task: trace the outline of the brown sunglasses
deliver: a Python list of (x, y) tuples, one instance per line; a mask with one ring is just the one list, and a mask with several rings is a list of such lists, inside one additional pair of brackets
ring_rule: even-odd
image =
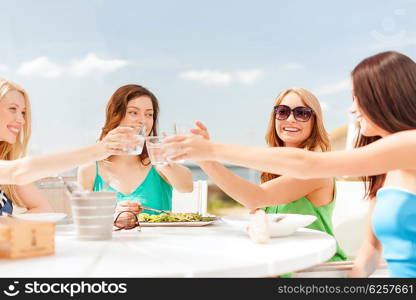
[(276, 105), (278, 106), (274, 106), (274, 110), (276, 119), (279, 120), (284, 120), (288, 119), (291, 113), (293, 113), (294, 119), (301, 122), (305, 122), (309, 121), (309, 120), (314, 113), (314, 112), (311, 108), (303, 106), (299, 106), (294, 108), (293, 109), (286, 105)]
[(137, 215), (134, 212), (130, 211), (121, 211), (116, 217), (114, 221), (114, 226), (118, 228), (113, 231), (126, 230), (130, 230), (135, 228), (139, 231), (141, 231), (140, 223), (139, 223)]

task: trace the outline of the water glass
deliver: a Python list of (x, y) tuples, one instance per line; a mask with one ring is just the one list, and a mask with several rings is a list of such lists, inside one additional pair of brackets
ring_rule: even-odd
[[(174, 134), (177, 135), (185, 135), (192, 134), (190, 130), (194, 127), (189, 124), (183, 123), (174, 123)], [(173, 161), (168, 158), (169, 163), (170, 162), (183, 164), (185, 161), (184, 159)]]
[(165, 158), (163, 154), (162, 146), (163, 144), (163, 139), (167, 136), (148, 136), (150, 137), (146, 137), (146, 145), (151, 163), (154, 165), (165, 165), (168, 163)]
[(124, 149), (128, 154), (129, 155), (139, 155), (142, 153), (143, 147), (145, 142), (146, 130), (147, 129), (145, 125), (139, 125), (135, 126), (128, 126), (133, 128), (133, 133), (135, 138), (135, 142), (137, 142), (137, 144), (135, 148), (133, 149), (127, 149), (129, 148)]
[(177, 135), (184, 135), (191, 134), (191, 130), (193, 127), (192, 125), (184, 123), (174, 123), (174, 134)]

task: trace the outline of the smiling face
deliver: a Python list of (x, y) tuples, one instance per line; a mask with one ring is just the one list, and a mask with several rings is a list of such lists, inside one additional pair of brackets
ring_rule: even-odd
[(22, 93), (12, 90), (7, 92), (4, 97), (0, 101), (0, 141), (4, 141), (12, 144), (16, 143), (18, 136), (24, 125), (26, 121), (25, 116), (26, 107), (25, 103), (25, 99)]
[(149, 96), (144, 95), (134, 98), (128, 102), (125, 117), (121, 120), (120, 125), (123, 126), (142, 125), (146, 125), (146, 135), (149, 135), (152, 129), (154, 124), (153, 117), (154, 111), (152, 102)]
[[(311, 134), (312, 130), (312, 123), (314, 118), (310, 118), (307, 122), (303, 122), (295, 120), (292, 112), (289, 117), (285, 120), (275, 120), (275, 129), (278, 136), (284, 143), (284, 146), (291, 147), (299, 147), (301, 143), (305, 141)], [(286, 105), (292, 109), (299, 106), (306, 106), (302, 100), (296, 93), (290, 92), (283, 99), (279, 105)]]

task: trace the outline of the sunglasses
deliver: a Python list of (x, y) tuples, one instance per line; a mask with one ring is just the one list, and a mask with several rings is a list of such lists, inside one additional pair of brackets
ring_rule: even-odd
[(138, 231), (141, 231), (140, 223), (139, 223), (137, 215), (134, 212), (130, 211), (121, 211), (116, 217), (114, 221), (114, 226), (118, 228), (113, 231), (125, 230), (129, 230), (137, 227)]
[(274, 106), (274, 110), (276, 119), (279, 120), (284, 120), (288, 119), (291, 113), (293, 112), (293, 117), (294, 115), (295, 120), (302, 122), (306, 122), (310, 119), (314, 112), (311, 108), (302, 106), (299, 106), (292, 109), (289, 106), (285, 105), (276, 105), (278, 106)]

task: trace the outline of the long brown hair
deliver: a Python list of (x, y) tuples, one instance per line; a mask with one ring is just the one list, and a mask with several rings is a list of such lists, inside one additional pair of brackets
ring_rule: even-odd
[[(153, 108), (153, 126), (151, 131), (149, 135), (153, 136), (157, 136), (157, 130), (159, 110), (159, 106), (158, 101), (155, 95), (143, 86), (131, 84), (120, 87), (116, 90), (110, 98), (107, 104), (106, 111), (106, 120), (100, 136), (98, 140), (102, 140), (108, 133), (110, 131), (117, 127), (125, 116), (126, 114), (128, 102), (135, 98), (142, 96), (148, 96), (151, 100)], [(143, 147), (143, 151), (138, 157), (140, 162), (144, 165), (144, 162), (148, 157), (147, 147)], [(149, 161), (147, 164), (151, 163)]]
[[(408, 57), (400, 53), (392, 51), (388, 51), (366, 58), (357, 65), (351, 73), (353, 85), (353, 93), (356, 98), (357, 103), (364, 114), (376, 125), (380, 128), (390, 133), (416, 128), (416, 63)], [(371, 176), (365, 176), (362, 178), (366, 186), (366, 197), (375, 197), (377, 191), (384, 183), (386, 174)], [(369, 144), (381, 138), (380, 136), (376, 136), (368, 137), (363, 135), (358, 131), (355, 147), (361, 147)]]
[[(26, 155), (27, 149), (31, 134), (31, 110), (30, 103), (28, 95), (24, 89), (17, 84), (8, 80), (0, 78), (0, 102), (9, 91), (15, 91), (19, 92), (23, 95), (25, 102), (25, 123), (20, 131), (16, 141), (13, 145), (5, 141), (0, 141), (0, 160), (13, 160), (18, 159)], [(17, 193), (15, 185), (2, 185), (1, 187), (4, 191), (10, 200), (18, 206), (25, 207), (23, 202)]]
[[(314, 113), (311, 119), (312, 124), (312, 128), (310, 136), (306, 140), (301, 143), (300, 147), (312, 151), (330, 151), (330, 144), (327, 132), (324, 127), (321, 107), (316, 96), (307, 90), (302, 88), (293, 88), (282, 91), (277, 97), (273, 106), (279, 105), (283, 101), (284, 97), (290, 93), (294, 93), (299, 96), (306, 106), (313, 109)], [(265, 137), (266, 142), (269, 147), (284, 147), (284, 142), (279, 137), (276, 131), (276, 119), (274, 110), (272, 110), (270, 117), (267, 131)], [(280, 175), (263, 172), (261, 175), (261, 182), (264, 183), (280, 176)]]

